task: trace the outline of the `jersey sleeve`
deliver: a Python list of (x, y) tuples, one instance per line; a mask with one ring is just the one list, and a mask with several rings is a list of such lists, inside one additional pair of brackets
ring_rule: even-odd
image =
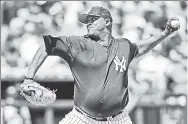
[(135, 43), (131, 43), (129, 40), (130, 50), (130, 55), (129, 53), (131, 60), (138, 54), (138, 48), (136, 44)]
[(131, 53), (133, 53), (133, 57), (135, 57), (138, 53), (138, 48), (136, 44), (135, 43), (131, 43)]
[(65, 60), (70, 59), (68, 60), (73, 60), (76, 55), (80, 52), (82, 52), (85, 48), (85, 42), (84, 38), (77, 36), (64, 36), (54, 37), (50, 35), (46, 35), (44, 36), (43, 37), (47, 53), (49, 54), (47, 55), (54, 55), (59, 56), (65, 59)]

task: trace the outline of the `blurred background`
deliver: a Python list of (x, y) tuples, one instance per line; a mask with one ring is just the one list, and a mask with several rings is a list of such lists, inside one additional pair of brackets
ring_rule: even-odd
[(42, 35), (50, 34), (54, 36), (67, 35), (73, 35), (82, 36), (87, 34), (86, 26), (80, 23), (77, 19), (79, 13), (85, 13), (89, 11), (92, 6), (102, 6), (106, 8), (111, 12), (113, 19), (113, 28), (112, 33), (115, 38), (126, 37), (133, 43), (145, 38), (155, 35), (164, 30), (168, 18), (176, 16), (180, 21), (180, 30), (167, 38), (150, 52), (142, 57), (133, 61), (130, 66), (129, 71), (129, 81), (130, 101), (129, 110), (133, 123), (138, 124), (187, 124), (187, 118), (187, 38), (188, 27), (187, 18), (187, 6), (188, 2), (184, 1), (168, 1), (164, 2), (160, 1), (151, 2), (147, 1), (63, 1), (56, 2), (38, 1), (19, 1), (15, 2), (11, 1), (1, 1), (1, 124), (56, 124), (70, 111), (73, 106), (73, 78), (68, 65), (64, 60), (57, 57), (48, 57), (35, 76), (35, 80), (43, 85), (52, 89), (57, 89), (57, 98), (56, 102), (49, 106), (45, 107), (34, 106), (26, 102), (19, 94), (19, 85), (23, 81), (25, 72), (36, 51), (43, 42)]

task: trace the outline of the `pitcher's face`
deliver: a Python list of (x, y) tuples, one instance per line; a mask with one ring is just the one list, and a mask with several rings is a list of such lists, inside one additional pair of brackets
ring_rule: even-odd
[(87, 25), (88, 35), (91, 36), (99, 36), (99, 35), (106, 27), (106, 23), (104, 22), (106, 22), (104, 18), (95, 16), (91, 16), (87, 18)]

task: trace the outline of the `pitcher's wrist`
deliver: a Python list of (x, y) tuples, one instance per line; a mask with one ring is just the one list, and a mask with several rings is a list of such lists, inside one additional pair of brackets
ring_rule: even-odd
[(31, 76), (25, 75), (25, 79), (32, 80), (33, 80), (33, 76)]

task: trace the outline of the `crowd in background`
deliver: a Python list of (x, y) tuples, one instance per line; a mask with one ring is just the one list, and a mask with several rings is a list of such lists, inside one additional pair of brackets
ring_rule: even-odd
[[(112, 35), (116, 38), (122, 37), (127, 38), (134, 43), (142, 39), (144, 39), (162, 32), (165, 28), (166, 23), (169, 18), (174, 16), (179, 18), (181, 27), (179, 31), (171, 35), (162, 42), (150, 52), (142, 57), (133, 61), (130, 66), (129, 71), (130, 92), (138, 94), (147, 93), (150, 100), (146, 97), (141, 100), (146, 101), (160, 101), (170, 94), (186, 94), (187, 76), (187, 39), (186, 39), (188, 31), (187, 29), (188, 25), (187, 20), (187, 6), (188, 2), (184, 1), (114, 1), (61, 1), (57, 2), (35, 1), (25, 1), (27, 2), (19, 1), (15, 2), (11, 1), (5, 2), (1, 2), (1, 13), (2, 17), (1, 28), (1, 78), (4, 79), (11, 77), (16, 78), (23, 77), (26, 70), (29, 64), (40, 45), (43, 44), (43, 35), (49, 34), (55, 36), (65, 35), (68, 36), (73, 35), (82, 36), (87, 33), (86, 26), (78, 21), (77, 18), (79, 13), (85, 13), (89, 11), (92, 6), (102, 6), (108, 9), (111, 13), (113, 18)], [(72, 79), (71, 72), (66, 62), (58, 57), (49, 57), (44, 63), (37, 73), (37, 77), (45, 79), (50, 78), (62, 80), (67, 79)], [(186, 103), (185, 97), (178, 97), (178, 100), (172, 97), (167, 97), (166, 102), (170, 104), (174, 104), (185, 105)]]
[[(186, 91), (185, 87), (186, 83), (187, 69), (186, 62), (187, 64), (187, 43), (186, 39), (187, 33), (187, 18), (186, 13), (187, 5), (187, 1), (171, 1), (163, 2), (157, 1), (153, 2), (147, 1), (88, 1), (90, 2), (82, 1), (67, 1), (53, 2), (39, 1), (17, 2), (10, 1), (6, 2), (1, 2), (2, 6), (2, 11), (1, 44), (1, 65), (3, 72), (1, 76), (3, 78), (10, 76), (11, 69), (16, 68), (15, 73), (11, 73), (15, 77), (23, 76), (24, 72), (39, 46), (43, 43), (43, 39), (42, 35), (49, 34), (54, 36), (67, 35), (73, 35), (82, 36), (86, 34), (86, 26), (79, 22), (77, 19), (79, 13), (88, 12), (92, 6), (102, 6), (106, 8), (111, 12), (113, 19), (112, 35), (116, 38), (123, 37), (127, 38), (132, 42), (139, 42), (139, 40), (155, 35), (164, 30), (167, 20), (171, 17), (178, 17), (180, 21), (180, 30), (167, 38), (149, 53), (142, 57), (133, 61), (129, 70), (130, 80), (134, 82), (145, 82), (155, 89), (151, 92), (159, 92), (161, 89), (161, 94), (168, 92), (181, 92), (185, 93)], [(51, 57), (45, 61), (38, 73), (37, 76), (44, 78), (49, 75), (57, 79), (68, 76), (70, 77), (71, 73), (66, 62), (64, 60), (57, 57)]]

